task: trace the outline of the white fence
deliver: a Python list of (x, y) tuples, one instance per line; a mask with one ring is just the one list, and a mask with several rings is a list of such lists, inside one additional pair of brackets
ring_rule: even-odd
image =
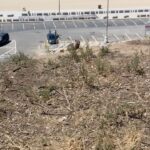
[[(11, 57), (11, 56), (16, 54), (17, 53), (16, 42), (14, 39), (13, 41), (10, 41), (12, 42), (6, 45), (7, 46), (0, 47), (0, 61), (3, 61)], [(2, 55), (1, 53), (2, 51)]]

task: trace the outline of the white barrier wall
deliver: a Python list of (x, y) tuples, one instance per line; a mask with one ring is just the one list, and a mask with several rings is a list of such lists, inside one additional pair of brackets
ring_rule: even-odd
[(0, 51), (3, 51), (2, 55), (1, 53), (0, 56), (0, 61), (3, 61), (11, 57), (11, 56), (16, 54), (17, 53), (16, 42), (14, 39), (13, 41), (5, 46), (1, 47), (0, 46)]
[[(59, 14), (58, 11), (18, 11), (11, 12), (3, 11), (0, 12), (0, 22), (4, 23), (7, 22), (11, 22), (26, 21), (24, 22), (33, 21), (45, 21), (58, 20), (62, 20), (81, 19), (106, 19), (107, 14), (107, 10), (105, 9), (98, 9), (94, 10), (66, 10), (62, 10)], [(109, 18), (112, 19), (120, 19), (131, 18), (135, 18), (150, 17), (150, 8), (138, 8), (130, 9), (132, 8), (126, 9), (128, 8), (124, 9), (119, 8), (121, 9), (110, 9), (109, 12)]]

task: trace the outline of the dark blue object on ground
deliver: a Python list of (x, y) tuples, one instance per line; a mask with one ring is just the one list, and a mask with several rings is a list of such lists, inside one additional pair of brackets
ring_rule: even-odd
[(58, 44), (59, 43), (58, 38), (59, 40), (59, 34), (58, 36), (56, 29), (54, 33), (53, 34), (50, 30), (49, 33), (47, 35), (47, 39), (49, 44)]

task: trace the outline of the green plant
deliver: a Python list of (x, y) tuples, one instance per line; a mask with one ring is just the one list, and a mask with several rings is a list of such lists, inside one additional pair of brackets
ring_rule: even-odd
[(98, 142), (95, 148), (95, 150), (115, 150), (115, 146), (113, 140), (113, 138), (109, 135), (107, 134), (109, 133), (104, 132), (100, 135), (99, 136)]
[(86, 66), (82, 63), (80, 67), (80, 74), (84, 82), (90, 89), (95, 88), (97, 87), (95, 86), (94, 85), (94, 76), (88, 72), (88, 70)]
[(52, 69), (57, 69), (59, 66), (59, 64), (51, 59), (49, 59), (47, 63), (46, 67)]
[(107, 47), (102, 47), (100, 50), (100, 55), (103, 56), (107, 55), (109, 52), (109, 48)]
[(130, 63), (127, 64), (127, 68), (128, 72), (134, 72), (138, 75), (144, 75), (145, 71), (144, 70), (140, 65), (140, 58), (138, 54), (136, 53), (131, 60)]
[(96, 62), (96, 67), (99, 74), (103, 74), (105, 71), (105, 65), (104, 61), (100, 60), (102, 59), (97, 59)]
[(75, 45), (70, 45), (70, 47), (68, 47), (68, 50), (70, 54), (70, 57), (77, 62), (81, 61), (80, 60), (80, 58), (78, 54), (77, 53), (77, 49), (73, 46)]
[(54, 94), (57, 87), (53, 85), (49, 85), (48, 87), (43, 87), (45, 88), (40, 89), (39, 94), (39, 96), (43, 98), (44, 100), (48, 100), (50, 97), (51, 96)]
[(106, 76), (106, 74), (113, 71), (111, 66), (109, 62), (103, 59), (102, 59), (99, 55), (96, 59), (95, 63), (98, 73), (102, 75)]
[(11, 56), (11, 58), (10, 58), (12, 62), (18, 65), (25, 66), (23, 65), (27, 65), (25, 64), (30, 61), (31, 60), (33, 60), (27, 56), (23, 53), (19, 52), (18, 54)]
[(86, 47), (85, 51), (84, 49), (80, 49), (81, 54), (80, 57), (86, 61), (90, 61), (91, 59), (91, 57), (92, 59), (94, 55), (92, 50), (93, 49), (89, 48), (89, 46), (86, 46)]
[(88, 71), (83, 62), (80, 67), (80, 74), (85, 83), (87, 83), (88, 79)]

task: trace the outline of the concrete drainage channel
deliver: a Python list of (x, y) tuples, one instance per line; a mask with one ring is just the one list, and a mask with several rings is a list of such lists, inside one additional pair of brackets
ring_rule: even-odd
[(0, 61), (2, 61), (6, 60), (11, 57), (11, 56), (16, 54), (17, 53), (16, 42), (15, 40), (12, 40), (10, 43), (4, 46), (0, 47)]

